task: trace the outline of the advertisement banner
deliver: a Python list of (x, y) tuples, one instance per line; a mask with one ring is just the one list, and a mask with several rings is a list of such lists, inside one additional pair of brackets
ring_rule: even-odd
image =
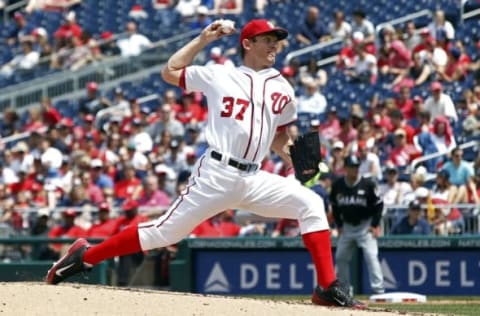
[[(401, 291), (412, 292), (429, 295), (480, 295), (480, 252), (476, 252), (459, 250), (435, 250), (421, 251), (395, 250), (381, 249), (379, 256), (383, 272), (386, 291), (391, 292)], [(361, 291), (364, 293), (371, 293), (369, 283), (367, 268), (364, 260), (362, 260), (362, 274)]]
[(195, 257), (194, 277), (195, 283), (195, 292), (210, 294), (293, 294), (297, 295), (310, 294), (316, 285), (315, 269), (308, 252), (304, 250), (296, 251), (250, 251), (202, 251), (197, 253)]

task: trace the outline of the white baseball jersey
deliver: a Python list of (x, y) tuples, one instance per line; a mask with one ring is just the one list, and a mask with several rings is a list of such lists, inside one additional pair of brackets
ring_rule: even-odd
[(208, 102), (208, 123), (206, 129), (206, 136), (211, 149), (221, 153), (222, 160), (214, 159), (211, 151), (204, 154), (197, 162), (185, 190), (162, 216), (155, 220), (139, 225), (139, 236), (141, 248), (145, 250), (168, 246), (185, 237), (200, 222), (226, 209), (245, 209), (265, 217), (293, 218), (298, 219), (301, 232), (306, 233), (328, 229), (328, 223), (321, 198), (311, 190), (301, 185), (298, 181), (289, 179), (259, 169), (243, 171), (228, 163), (224, 158), (232, 159), (259, 164), (269, 150), (277, 128), (296, 119), (296, 110), (293, 89), (277, 70), (269, 69), (257, 72), (245, 67), (232, 68), (221, 64), (207, 66), (188, 66), (183, 73), (179, 84), (189, 91), (201, 91), (206, 95)]
[(293, 89), (277, 70), (270, 68), (257, 72), (245, 66), (234, 68), (219, 64), (206, 66), (191, 66), (186, 68), (184, 73), (185, 87), (188, 91), (200, 91), (205, 94), (208, 102), (208, 124), (206, 128), (206, 135), (207, 141), (212, 149), (234, 158), (241, 159), (257, 163), (261, 162), (269, 150), (277, 128), (296, 120), (296, 107)]

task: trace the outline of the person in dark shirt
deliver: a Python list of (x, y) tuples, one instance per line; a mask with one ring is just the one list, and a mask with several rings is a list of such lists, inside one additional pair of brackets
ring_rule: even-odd
[(371, 179), (360, 177), (359, 172), (360, 160), (354, 154), (346, 157), (344, 162), (345, 168), (345, 176), (338, 179), (333, 183), (330, 198), (334, 219), (337, 226), (339, 236), (337, 245), (336, 254), (337, 273), (340, 280), (345, 286), (350, 286), (349, 266), (355, 245), (362, 248), (370, 278), (370, 285), (374, 294), (384, 293), (383, 276), (378, 256), (378, 246), (376, 238), (380, 235), (379, 225), (383, 209), (383, 199), (379, 196), (376, 184)]
[(423, 235), (427, 235), (431, 234), (432, 230), (427, 220), (423, 217), (423, 213), (421, 208), (421, 204), (418, 200), (414, 200), (410, 202), (407, 215), (403, 217), (392, 227), (391, 234), (406, 234)]
[(310, 45), (318, 43), (322, 38), (323, 36), (327, 34), (326, 30), (320, 19), (320, 12), (318, 8), (314, 6), (310, 6), (307, 10), (306, 18), (300, 27), (300, 30), (296, 37), (297, 41), (302, 44), (306, 45)]

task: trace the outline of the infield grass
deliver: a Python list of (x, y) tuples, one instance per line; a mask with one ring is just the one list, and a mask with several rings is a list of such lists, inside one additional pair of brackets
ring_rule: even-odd
[[(423, 314), (456, 315), (480, 316), (480, 296), (427, 296), (427, 303), (400, 303), (396, 304), (380, 303), (375, 304), (368, 301), (368, 296), (356, 296), (356, 298), (362, 301), (367, 302), (370, 308), (379, 310), (405, 312)], [(258, 298), (296, 302), (310, 303), (310, 297), (302, 296), (255, 296)]]

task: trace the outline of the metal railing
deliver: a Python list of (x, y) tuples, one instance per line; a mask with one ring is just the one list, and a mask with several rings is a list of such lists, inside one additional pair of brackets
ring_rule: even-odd
[(332, 40), (315, 44), (307, 47), (296, 50), (287, 54), (284, 61), (284, 65), (288, 65), (291, 60), (299, 56), (314, 52), (315, 51), (343, 42), (343, 39), (332, 39)]
[(425, 16), (432, 17), (432, 13), (429, 9), (424, 9), (411, 14), (406, 15), (389, 21), (383, 22), (377, 25), (376, 28), (376, 33), (378, 34), (381, 30), (381, 29), (387, 25), (395, 26), (396, 25), (400, 24)]
[[(0, 149), (5, 151), (5, 148), (12, 148), (11, 144), (14, 144), (19, 141), (28, 139), (33, 132), (24, 132), (5, 137), (0, 139)], [(159, 98), (159, 94), (152, 94), (145, 96), (141, 97), (137, 100), (140, 105), (142, 104)], [(113, 111), (117, 107), (111, 107), (98, 112), (96, 118), (96, 124), (98, 124), (99, 119), (104, 115), (108, 114), (108, 112)], [(35, 131), (43, 135), (48, 129), (44, 127)], [(102, 113), (102, 111), (106, 111)]]
[[(443, 151), (441, 151), (427, 155), (414, 159), (409, 165), (410, 171), (416, 170), (415, 169), (419, 164), (429, 160), (447, 155), (451, 152), (447, 150)], [(465, 149), (473, 147), (479, 147), (479, 141), (473, 140), (459, 145), (460, 148)]]
[(10, 108), (18, 109), (40, 101), (42, 97), (46, 96), (52, 98), (72, 93), (79, 90), (83, 90), (87, 81), (95, 81), (99, 83), (115, 80), (151, 67), (154, 64), (160, 64), (166, 61), (172, 50), (180, 43), (199, 33), (199, 30), (193, 30), (154, 43), (140, 55), (135, 57), (127, 57), (117, 56), (105, 59), (88, 65), (75, 72), (65, 70), (24, 82), (16, 85), (10, 86), (0, 90), (0, 111)]
[(7, 25), (8, 21), (8, 16), (9, 18), (10, 13), (18, 9), (27, 5), (28, 1), (29, 0), (23, 0), (18, 2), (17, 2), (7, 6), (3, 9), (3, 19), (4, 25)]

